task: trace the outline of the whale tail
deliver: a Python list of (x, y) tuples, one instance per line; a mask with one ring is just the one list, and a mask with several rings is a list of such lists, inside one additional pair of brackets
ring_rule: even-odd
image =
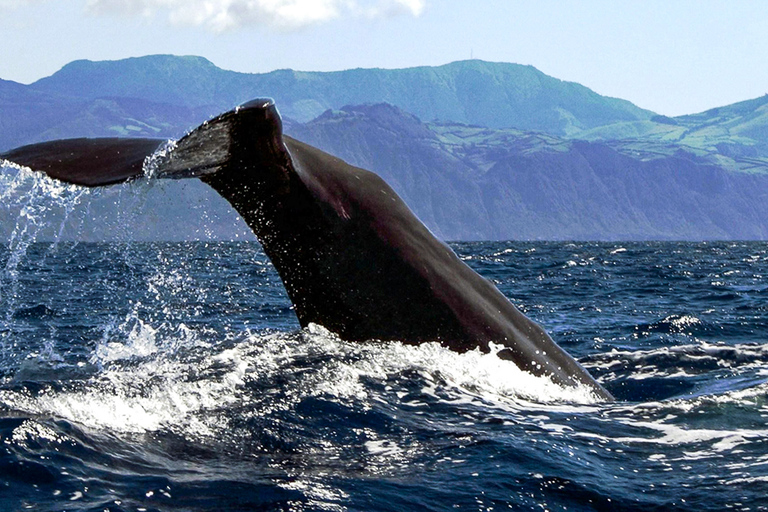
[(510, 359), (521, 369), (568, 386), (585, 384), (596, 396), (611, 400), (611, 395), (547, 335), (543, 329), (520, 312), (498, 289), (467, 266), (448, 246), (434, 237), (382, 178), (289, 137), (283, 137), (280, 117), (272, 100), (258, 99), (209, 120), (160, 152), (163, 141), (152, 139), (71, 139), (31, 145), (12, 150), (0, 157), (69, 183), (93, 187), (122, 183), (149, 174), (163, 179), (198, 177), (228, 201), (254, 232), (279, 273), (301, 325), (320, 324), (349, 341), (399, 341), (412, 344), (434, 341), (459, 352), (477, 349), (488, 352), (493, 344), (500, 344), (499, 358)]

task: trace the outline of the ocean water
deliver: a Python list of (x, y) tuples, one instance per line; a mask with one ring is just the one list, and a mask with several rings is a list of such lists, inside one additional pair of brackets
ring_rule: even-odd
[(86, 199), (83, 191), (41, 182), (20, 194), (11, 180), (0, 188), (0, 200), (22, 206), (9, 242), (0, 246), (0, 510), (132, 511), (305, 510), (329, 511), (478, 510), (768, 510), (768, 243), (600, 243), (492, 242), (451, 244), (465, 262), (497, 285), (519, 307), (538, 322), (618, 398), (614, 403), (599, 403), (583, 390), (562, 388), (526, 374), (492, 354), (456, 354), (431, 343), (416, 347), (393, 343), (348, 344), (319, 326), (300, 329), (277, 274), (257, 243), (81, 243), (38, 240), (51, 204), (66, 213)]

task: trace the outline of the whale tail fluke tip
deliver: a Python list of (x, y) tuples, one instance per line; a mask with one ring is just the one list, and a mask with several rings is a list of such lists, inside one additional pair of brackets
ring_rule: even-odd
[(257, 98), (240, 105), (239, 109), (247, 109), (254, 108), (265, 109), (269, 107), (274, 107), (275, 103), (274, 99), (267, 97), (262, 98)]

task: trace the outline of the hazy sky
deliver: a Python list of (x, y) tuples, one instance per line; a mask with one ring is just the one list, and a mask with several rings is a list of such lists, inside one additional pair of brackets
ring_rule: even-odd
[(642, 107), (667, 115), (691, 113), (767, 94), (768, 90), (768, 1), (762, 0), (323, 0), (0, 0), (0, 78), (27, 83), (51, 74), (70, 61), (78, 59), (102, 60), (161, 53), (204, 56), (220, 67), (243, 72), (263, 72), (281, 68), (308, 70), (337, 70), (358, 67), (391, 68), (441, 64), (471, 58), (529, 64), (554, 77), (581, 83), (602, 94), (627, 99)]

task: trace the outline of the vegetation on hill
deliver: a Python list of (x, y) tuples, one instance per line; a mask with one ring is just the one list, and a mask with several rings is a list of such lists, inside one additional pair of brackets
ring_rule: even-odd
[(569, 136), (605, 124), (649, 119), (654, 114), (623, 100), (604, 97), (581, 85), (550, 77), (530, 66), (474, 60), (457, 62), (437, 67), (419, 67), (403, 69), (356, 69), (334, 72), (308, 72), (281, 70), (260, 74), (237, 73), (220, 69), (204, 58), (157, 55), (116, 61), (74, 61), (54, 74), (31, 85), (36, 91), (91, 100), (103, 97), (126, 97), (218, 112), (256, 97), (267, 96), (275, 98), (284, 116), (301, 121), (311, 120), (326, 110), (352, 104), (388, 102), (425, 120), (440, 120), (476, 124), (491, 127), (512, 127)]

